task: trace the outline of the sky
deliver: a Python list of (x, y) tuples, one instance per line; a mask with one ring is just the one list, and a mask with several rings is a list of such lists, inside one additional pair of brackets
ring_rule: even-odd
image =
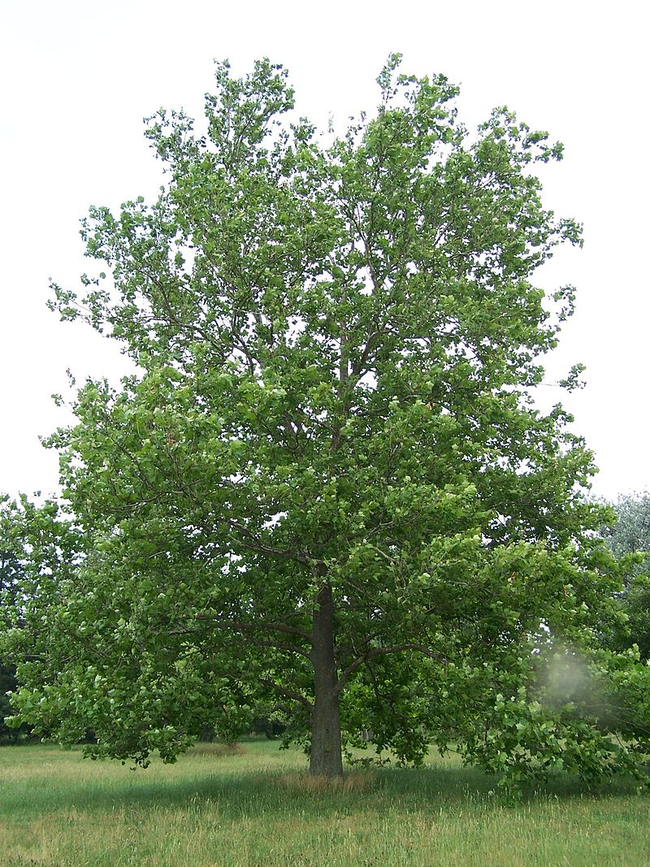
[[(565, 160), (543, 169), (546, 205), (584, 224), (584, 248), (560, 250), (535, 280), (548, 291), (566, 283), (577, 286), (577, 312), (565, 328), (559, 349), (551, 356), (539, 406), (547, 408), (560, 399), (575, 416), (573, 430), (585, 437), (600, 470), (592, 490), (606, 499), (650, 488), (649, 406), (647, 333), (650, 325), (650, 285), (646, 265), (650, 176), (647, 162), (649, 77), (642, 3), (622, 0), (616, 3), (575, 0), (465, 2), (333, 0), (327, 3), (139, 0), (0, 0), (0, 406), (0, 492), (56, 491), (58, 457), (38, 440), (71, 420), (65, 409), (56, 409), (51, 394), (68, 392), (67, 369), (81, 382), (86, 376), (117, 378), (128, 369), (118, 347), (78, 323), (62, 323), (46, 307), (50, 280), (75, 289), (86, 266), (78, 224), (90, 205), (118, 205), (139, 195), (152, 200), (161, 182), (160, 169), (143, 136), (143, 119), (160, 108), (183, 108), (196, 118), (202, 114), (204, 93), (212, 88), (214, 59), (229, 58), (236, 73), (246, 74), (256, 58), (267, 56), (289, 68), (299, 111), (324, 128), (330, 119), (342, 129), (350, 115), (375, 108), (379, 96), (375, 79), (390, 52), (403, 53), (403, 71), (420, 75), (442, 72), (461, 87), (460, 118), (471, 127), (486, 119), (494, 106), (506, 105), (533, 128), (547, 130), (565, 144)], [(577, 361), (586, 365), (586, 388), (568, 395), (552, 385)]]

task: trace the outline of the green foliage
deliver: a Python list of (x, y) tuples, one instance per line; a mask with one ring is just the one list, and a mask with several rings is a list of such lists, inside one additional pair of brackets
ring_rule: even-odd
[[(16, 536), (16, 523), (1, 521), (0, 526), (0, 624), (7, 626), (13, 618), (9, 611), (15, 608), (17, 602), (16, 598), (21, 576), (21, 564), (17, 553), (21, 548), (21, 540)], [(9, 659), (0, 657), (0, 743), (7, 741), (15, 741), (28, 730), (26, 726), (10, 728), (5, 721), (5, 717), (13, 716), (9, 695), (17, 686), (15, 664)], [(0, 496), (0, 508), (7, 502), (7, 498)]]
[(0, 743), (7, 741), (12, 742), (17, 740), (19, 735), (27, 730), (23, 726), (23, 732), (17, 730), (9, 727), (5, 721), (5, 717), (10, 717), (12, 714), (12, 710), (9, 697), (9, 693), (16, 689), (17, 684), (15, 674), (15, 667), (5, 662), (0, 662)]
[(29, 671), (31, 652), (29, 627), (34, 626), (33, 611), (54, 604), (54, 594), (58, 596), (59, 588), (54, 587), (54, 576), (62, 581), (73, 573), (77, 560), (79, 538), (71, 524), (61, 519), (60, 507), (50, 500), (38, 507), (23, 496), (18, 503), (13, 502), (6, 496), (0, 496), (0, 634), (6, 642), (6, 651), (0, 646), (0, 737), (11, 741), (29, 732), (31, 727), (27, 720), (21, 722), (10, 703), (9, 696), (18, 687), (17, 673)]
[[(650, 492), (645, 491), (637, 494), (619, 496), (616, 502), (611, 504), (617, 519), (604, 531), (610, 548), (619, 557), (633, 553), (640, 552), (644, 554), (646, 558), (650, 555)], [(641, 563), (637, 572), (648, 571), (648, 561)]]
[[(561, 157), (561, 148), (499, 108), (473, 137), (456, 119), (455, 88), (442, 76), (420, 79), (399, 75), (396, 55), (378, 78), (382, 98), (377, 113), (352, 125), (342, 137), (320, 138), (306, 120), (281, 121), (294, 104), (285, 71), (264, 60), (242, 81), (218, 64), (215, 95), (207, 98), (204, 134), (184, 114), (160, 112), (148, 122), (147, 135), (168, 180), (156, 202), (127, 201), (118, 212), (92, 207), (82, 233), (98, 276), (83, 276), (84, 296), (56, 286), (53, 306), (66, 319), (81, 317), (119, 342), (140, 368), (116, 390), (103, 381), (87, 381), (74, 401), (75, 424), (49, 440), (60, 451), (65, 523), (49, 510), (54, 548), (32, 530), (38, 513), (24, 502), (17, 520), (30, 526), (25, 558), (29, 564), (20, 619), (3, 641), (21, 661), (17, 716), (65, 743), (93, 731), (89, 754), (145, 763), (154, 749), (170, 762), (205, 725), (233, 733), (249, 725), (260, 704), (285, 718), (287, 739), (330, 741), (320, 752), (339, 751), (338, 708), (341, 703), (344, 742), (354, 743), (365, 728), (401, 762), (420, 762), (429, 738), (516, 780), (565, 764), (592, 779), (612, 769), (641, 771), (647, 751), (647, 670), (629, 656), (600, 653), (597, 643), (620, 621), (621, 566), (594, 536), (603, 512), (582, 495), (594, 470), (591, 455), (567, 426), (571, 419), (559, 404), (546, 416), (534, 407), (530, 391), (543, 378), (542, 356), (556, 345), (561, 324), (572, 311), (573, 289), (566, 286), (547, 299), (531, 278), (560, 242), (581, 243), (579, 226), (544, 209), (534, 165)], [(548, 685), (558, 657), (587, 670), (599, 690), (556, 695)], [(636, 684), (617, 715), (608, 711), (627, 682)]]
[(614, 646), (620, 648), (637, 645), (643, 660), (650, 660), (650, 493), (645, 492), (634, 495), (621, 495), (616, 502), (611, 504), (616, 516), (616, 521), (604, 529), (603, 533), (606, 543), (626, 568), (625, 591), (620, 597), (627, 619), (624, 629), (620, 630), (614, 641)]

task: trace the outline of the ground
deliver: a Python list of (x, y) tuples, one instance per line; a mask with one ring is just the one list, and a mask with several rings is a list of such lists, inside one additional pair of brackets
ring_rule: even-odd
[(588, 793), (574, 781), (563, 779), (537, 792), (528, 792), (519, 805), (510, 806), (493, 793), (494, 779), (461, 767), (457, 759), (433, 757), (423, 770), (386, 769), (349, 772), (345, 780), (326, 785), (307, 776), (305, 756), (296, 750), (280, 751), (276, 742), (250, 740), (231, 752), (218, 745), (200, 745), (169, 767), (157, 761), (144, 772), (118, 764), (83, 761), (80, 751), (41, 746), (0, 747), (0, 863), (5, 867), (125, 867), (130, 864), (151, 867), (352, 867), (515, 867), (643, 867), (650, 862), (650, 794), (638, 793), (631, 782)]

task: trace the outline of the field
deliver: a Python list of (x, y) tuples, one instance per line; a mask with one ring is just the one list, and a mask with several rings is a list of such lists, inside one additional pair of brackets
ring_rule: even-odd
[(298, 751), (278, 751), (276, 743), (251, 740), (232, 752), (216, 745), (200, 745), (170, 767), (155, 761), (145, 772), (117, 764), (83, 761), (80, 751), (40, 746), (0, 747), (0, 864), (4, 867), (110, 867), (141, 865), (158, 867), (379, 867), (553, 867), (564, 864), (573, 867), (645, 867), (650, 861), (650, 797), (623, 783), (592, 794), (568, 779), (527, 795), (518, 806), (508, 806), (492, 793), (494, 781), (475, 771), (461, 768), (455, 758), (432, 758), (428, 767), (418, 770), (351, 771), (337, 790), (317, 784), (305, 775), (305, 757)]

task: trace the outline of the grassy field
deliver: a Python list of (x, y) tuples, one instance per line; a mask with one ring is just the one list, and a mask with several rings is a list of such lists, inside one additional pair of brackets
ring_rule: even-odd
[(199, 746), (171, 767), (155, 761), (149, 769), (133, 771), (117, 763), (99, 763), (83, 760), (80, 752), (42, 746), (0, 747), (0, 864), (4, 867), (35, 865), (42, 867), (125, 867), (130, 864), (157, 867), (355, 867), (496, 867), (569, 865), (573, 867), (646, 867), (650, 862), (650, 797), (622, 784), (591, 795), (569, 780), (527, 795), (518, 807), (506, 806), (491, 794), (493, 780), (459, 766), (457, 760), (433, 758), (424, 770), (351, 771), (337, 791), (324, 790), (305, 775), (305, 758), (299, 751), (279, 752), (275, 743), (258, 741), (244, 744), (232, 755), (215, 745)]

